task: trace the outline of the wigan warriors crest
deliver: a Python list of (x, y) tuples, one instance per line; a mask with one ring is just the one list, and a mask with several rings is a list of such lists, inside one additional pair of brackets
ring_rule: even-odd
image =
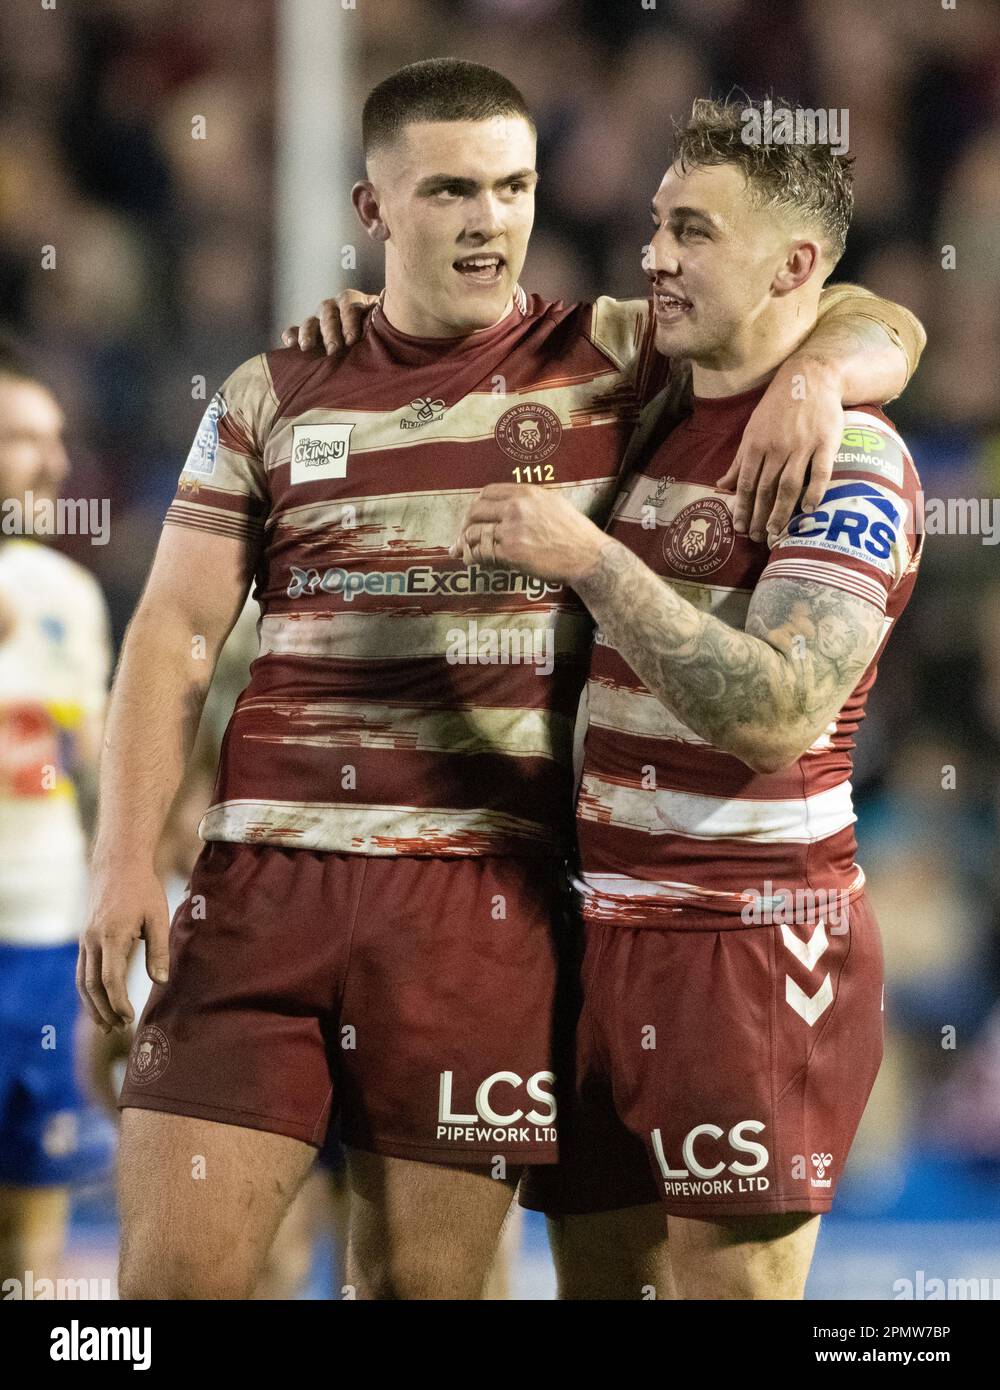
[(735, 530), (729, 508), (719, 498), (707, 497), (684, 506), (664, 532), (662, 555), (675, 572), (689, 577), (700, 577), (720, 569), (731, 556), (735, 541)]

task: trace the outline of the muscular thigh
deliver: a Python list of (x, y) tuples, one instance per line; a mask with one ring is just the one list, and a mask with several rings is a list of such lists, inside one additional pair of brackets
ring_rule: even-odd
[(550, 1243), (556, 1268), (559, 1298), (587, 1300), (620, 1299), (669, 1300), (675, 1297), (667, 1237), (667, 1217), (661, 1203), (656, 1202), (610, 1211), (549, 1217), (548, 1223)]
[(122, 1296), (127, 1297), (192, 1298), (248, 1298), (284, 1214), (314, 1160), (315, 1151), (310, 1145), (283, 1135), (157, 1111), (126, 1108), (122, 1115), (119, 1186), (122, 1232)]
[(495, 1178), (490, 1168), (449, 1166), (381, 1155), (353, 1149), (347, 1151), (351, 1209), (347, 1278), (359, 1298), (406, 1299), (480, 1299), (519, 1178), (519, 1170)]
[(700, 1220), (672, 1215), (668, 1219), (671, 1264), (680, 1299), (742, 1300), (800, 1300), (803, 1296), (820, 1224), (820, 1216), (807, 1213), (780, 1213)]

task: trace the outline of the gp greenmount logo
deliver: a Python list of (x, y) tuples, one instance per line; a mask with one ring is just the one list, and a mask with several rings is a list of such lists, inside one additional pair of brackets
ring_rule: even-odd
[(337, 596), (349, 603), (359, 596), (408, 597), (466, 597), (481, 594), (522, 594), (533, 602), (560, 591), (562, 586), (515, 571), (493, 570), (476, 564), (462, 569), (438, 570), (428, 564), (394, 571), (374, 570), (363, 571), (332, 567), (323, 571), (290, 566), (291, 577), (285, 593), (291, 599), (323, 593)]

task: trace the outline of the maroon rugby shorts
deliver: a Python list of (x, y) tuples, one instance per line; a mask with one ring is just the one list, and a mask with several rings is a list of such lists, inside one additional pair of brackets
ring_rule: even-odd
[(215, 841), (204, 847), (171, 928), (169, 983), (153, 988), (136, 1035), (119, 1104), (191, 1116), (284, 1134), (320, 1148), (333, 1115), (347, 1147), (437, 1163), (491, 1164), (498, 1155), (518, 1164), (554, 1163), (557, 1153), (552, 1064), (558, 931), (566, 920), (563, 866), (530, 858), (381, 858)]
[(521, 1189), (521, 1204), (558, 1216), (611, 1210), (663, 1200), (669, 1214), (698, 1218), (828, 1210), (881, 1062), (883, 1039), (881, 944), (876, 919), (862, 894), (836, 924), (813, 921), (792, 926), (720, 924), (718, 914), (680, 910), (669, 929), (588, 923), (580, 980), (581, 1002), (573, 1051), (560, 1070), (560, 1165), (529, 1174)]

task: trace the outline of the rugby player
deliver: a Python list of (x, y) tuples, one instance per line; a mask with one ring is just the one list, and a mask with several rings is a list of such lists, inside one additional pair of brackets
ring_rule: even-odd
[(639, 1296), (652, 1279), (670, 1297), (663, 1243), (666, 1224), (676, 1297), (713, 1299), (802, 1297), (822, 1212), (829, 1210), (882, 1056), (882, 961), (878, 930), (856, 861), (850, 754), (882, 650), (913, 589), (922, 544), (914, 523), (919, 481), (907, 448), (885, 415), (872, 405), (849, 411), (831, 482), (815, 511), (798, 511), (772, 547), (736, 533), (729, 496), (715, 484), (763, 393), (815, 322), (823, 282), (842, 255), (852, 209), (851, 161), (822, 145), (746, 145), (742, 138), (746, 106), (698, 101), (652, 204), (656, 346), (693, 362), (694, 411), (656, 447), (636, 450), (606, 533), (552, 489), (491, 486), (470, 508), (456, 553), (573, 586), (598, 623), (588, 685), (589, 715), (577, 814), (580, 900), (587, 933), (572, 1083), (560, 1100), (561, 1167), (532, 1174), (525, 1201), (549, 1212), (564, 1297)]
[[(505, 78), (477, 65), (442, 59), (405, 68), (371, 92), (362, 117), (368, 175), (352, 194), (365, 233), (385, 248), (385, 294), (355, 346), (331, 356), (278, 349), (240, 366), (211, 403), (188, 459), (120, 662), (103, 762), (93, 910), (80, 954), (81, 991), (106, 1028), (132, 1020), (123, 974), (131, 942), (143, 935), (154, 986), (136, 1036), (122, 1097), (120, 1287), (125, 1297), (247, 1297), (282, 1216), (336, 1112), (348, 1154), (352, 1223), (348, 1278), (359, 1297), (478, 1297), (522, 1168), (557, 1159), (552, 1061), (558, 935), (572, 832), (572, 736), (589, 644), (589, 618), (564, 586), (453, 561), (447, 552), (470, 500), (488, 483), (547, 480), (602, 524), (617, 490), (622, 455), (641, 406), (663, 383), (646, 303), (548, 304), (518, 287), (535, 206), (535, 130), (521, 96)], [(200, 826), (206, 844), (171, 932), (152, 854), (187, 757), (214, 662), (253, 578), (261, 608), (260, 655), (226, 732), (214, 800)], [(807, 404), (798, 481), (829, 425), (828, 404), (901, 390), (908, 372), (895, 307), (850, 295), (833, 306), (798, 364), (822, 389)], [(770, 414), (788, 410), (788, 382), (778, 382)]]
[(0, 345), (0, 497), (5, 511), (0, 536), (0, 1279), (58, 1278), (72, 1183), (99, 1173), (111, 1158), (106, 1142), (84, 1124), (85, 1100), (77, 1081), (75, 961), (86, 902), (86, 816), (93, 808), (100, 734), (110, 668), (107, 613), (98, 584), (83, 567), (23, 531), (16, 518), (33, 514), (39, 503), (54, 504), (68, 470), (63, 414), (51, 392), (16, 348)]

